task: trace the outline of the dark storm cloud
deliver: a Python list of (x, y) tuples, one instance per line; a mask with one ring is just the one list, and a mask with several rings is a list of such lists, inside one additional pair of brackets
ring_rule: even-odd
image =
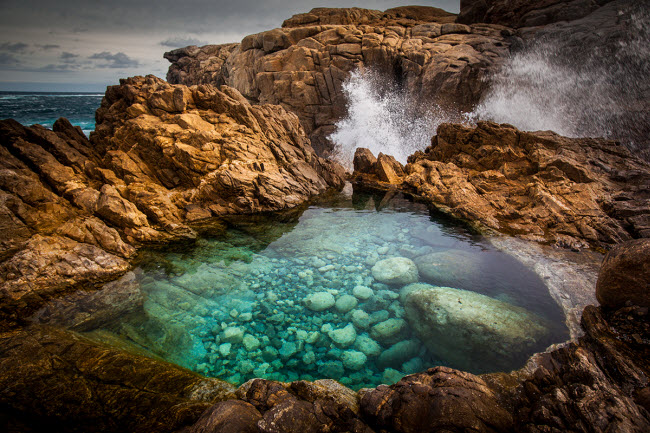
[[(299, 3), (292, 0), (266, 0), (262, 2), (258, 0), (188, 0), (181, 2), (177, 0), (159, 0), (155, 2), (140, 0), (113, 0), (109, 2), (90, 2), (86, 0), (62, 0), (55, 2), (48, 0), (3, 0), (3, 13), (0, 17), (0, 25), (14, 26), (18, 22), (27, 26), (55, 28), (59, 30), (74, 32), (87, 29), (91, 32), (101, 31), (124, 30), (135, 33), (155, 29), (181, 33), (190, 31), (195, 34), (206, 33), (240, 33), (244, 34), (280, 26), (283, 20), (295, 13), (306, 12), (315, 7), (345, 7), (356, 6), (383, 10), (406, 3), (394, 0), (305, 0)], [(453, 11), (458, 11), (459, 0), (418, 1), (405, 2), (441, 7)]]
[(14, 53), (24, 53), (30, 45), (22, 42), (20, 42), (14, 43), (7, 42), (0, 44), (0, 51), (4, 51)]
[(93, 60), (103, 60), (103, 63), (98, 63), (97, 66), (103, 68), (134, 68), (139, 66), (139, 62), (136, 60), (131, 58), (123, 52), (118, 52), (114, 54), (106, 51), (100, 53), (96, 53), (88, 57)]
[(162, 46), (174, 48), (183, 47), (193, 45), (201, 46), (202, 45), (206, 45), (210, 42), (203, 41), (197, 38), (191, 37), (172, 37), (160, 42), (161, 47)]

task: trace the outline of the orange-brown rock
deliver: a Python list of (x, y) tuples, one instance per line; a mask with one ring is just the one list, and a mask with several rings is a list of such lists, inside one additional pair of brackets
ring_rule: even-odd
[(618, 245), (608, 252), (604, 259), (599, 273), (596, 291), (597, 299), (603, 307), (610, 309), (617, 309), (629, 306), (637, 306), (650, 308), (650, 239), (638, 239)]
[(80, 130), (63, 119), (56, 122), (52, 131), (37, 125), (29, 128), (10, 120), (0, 122), (0, 224), (4, 234), (0, 243), (0, 323), (9, 324), (22, 319), (50, 297), (75, 287), (91, 287), (116, 278), (130, 268), (128, 261), (135, 253), (135, 247), (142, 243), (194, 238), (195, 234), (189, 224), (197, 220), (223, 215), (279, 210), (294, 207), (331, 187), (342, 187), (344, 172), (340, 166), (316, 156), (296, 116), (277, 106), (263, 105), (252, 106), (236, 90), (226, 87), (171, 85), (151, 76), (126, 79), (121, 85), (109, 87), (97, 117), (97, 125), (90, 142)]
[(406, 168), (405, 189), (454, 216), (500, 232), (544, 242), (552, 242), (564, 247), (579, 248), (588, 246), (608, 248), (617, 243), (639, 237), (650, 237), (650, 164), (632, 155), (625, 147), (613, 141), (583, 138), (566, 138), (551, 132), (522, 132), (509, 125), (480, 122), (476, 127), (448, 124), (441, 125), (429, 148), (410, 157)]
[(254, 102), (278, 104), (297, 114), (315, 149), (321, 154), (331, 149), (327, 136), (334, 131), (334, 122), (345, 114), (345, 99), (341, 85), (353, 70), (369, 68), (380, 71), (426, 103), (443, 105), (453, 110), (469, 110), (479, 99), (485, 88), (484, 77), (500, 64), (509, 51), (510, 32), (501, 26), (479, 24), (470, 26), (454, 23), (455, 16), (436, 8), (409, 6), (380, 11), (355, 8), (344, 9), (320, 8), (287, 19), (281, 28), (245, 37), (239, 45), (228, 45), (183, 48), (166, 53), (165, 57), (172, 62), (167, 77), (169, 82), (191, 85), (205, 83), (226, 84), (240, 91), (244, 97)]

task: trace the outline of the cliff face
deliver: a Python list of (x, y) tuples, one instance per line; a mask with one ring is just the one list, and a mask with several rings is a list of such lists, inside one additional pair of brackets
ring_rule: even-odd
[(515, 28), (537, 26), (563, 21), (571, 21), (584, 17), (612, 0), (514, 0), (460, 0), (460, 12), (456, 22), (467, 24), (476, 23), (488, 23), (499, 24)]
[(165, 53), (165, 57), (172, 62), (167, 77), (169, 82), (190, 85), (203, 83), (226, 84), (240, 91), (244, 97), (254, 102), (278, 104), (297, 114), (315, 149), (322, 155), (332, 148), (326, 137), (334, 131), (334, 124), (345, 112), (345, 100), (340, 87), (352, 70), (369, 68), (379, 71), (427, 104), (438, 104), (453, 111), (468, 110), (478, 101), (485, 88), (485, 78), (497, 67), (508, 53), (511, 32), (502, 26), (478, 24), (469, 26), (454, 23), (455, 16), (435, 8), (419, 7), (402, 7), (383, 12), (361, 9), (339, 9), (319, 8), (286, 20), (281, 28), (245, 37), (239, 44), (192, 46)]
[(0, 302), (4, 325), (18, 322), (50, 297), (71, 288), (96, 284), (113, 279), (127, 271), (136, 246), (142, 243), (194, 238), (191, 222), (216, 216), (279, 210), (294, 207), (326, 189), (342, 187), (344, 173), (340, 166), (316, 156), (296, 116), (277, 106), (261, 105), (251, 106), (236, 90), (226, 87), (170, 85), (154, 77), (135, 77), (109, 88), (97, 114), (97, 127), (90, 140), (64, 119), (57, 121), (52, 132), (40, 126), (28, 128), (10, 120), (0, 122), (0, 226), (5, 231), (0, 246)]

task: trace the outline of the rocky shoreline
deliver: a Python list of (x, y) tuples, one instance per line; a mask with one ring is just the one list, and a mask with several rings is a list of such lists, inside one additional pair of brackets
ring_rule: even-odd
[[(587, 10), (575, 2), (552, 0), (521, 4), (505, 14), (503, 1), (463, 1), (459, 18), (435, 8), (403, 7), (382, 12), (359, 9), (319, 9), (287, 19), (281, 28), (246, 37), (240, 44), (183, 48), (164, 55), (172, 62), (167, 83), (153, 76), (128, 78), (107, 89), (90, 140), (63, 118), (50, 130), (37, 126), (25, 127), (12, 120), (0, 121), (0, 293), (0, 424), (9, 432), (69, 431), (200, 432), (425, 432), (429, 431), (524, 432), (642, 432), (650, 430), (650, 332), (648, 312), (650, 305), (650, 165), (616, 142), (602, 139), (565, 138), (551, 132), (522, 132), (509, 125), (481, 122), (475, 127), (443, 123), (428, 149), (412, 155), (405, 167), (389, 156), (358, 149), (351, 179), (360, 188), (404, 192), (484, 231), (503, 234), (504, 249), (510, 236), (570, 250), (608, 250), (595, 289), (601, 307), (587, 306), (581, 316), (581, 331), (571, 328), (572, 340), (532, 357), (524, 368), (513, 372), (476, 375), (440, 366), (407, 376), (395, 384), (355, 392), (332, 380), (281, 382), (254, 378), (238, 388), (154, 358), (136, 347), (110, 340), (100, 344), (70, 330), (30, 323), (30, 317), (49, 300), (83, 289), (89, 292), (127, 273), (139, 246), (194, 240), (196, 224), (224, 216), (291, 209), (331, 189), (342, 189), (346, 170), (324, 157), (332, 148), (326, 139), (345, 108), (340, 86), (350, 71), (372, 66), (383, 70), (406, 88), (439, 105), (472, 106), (486, 90), (483, 78), (496, 69), (511, 50), (552, 23), (567, 20), (580, 28), (596, 13), (620, 2), (589, 2)], [(567, 296), (565, 312), (577, 316), (591, 288), (581, 286)], [(416, 286), (404, 293), (406, 306), (418, 310), (421, 296), (434, 296)], [(122, 289), (110, 291), (124, 305), (136, 305), (140, 300), (130, 297), (128, 274)], [(422, 323), (432, 315), (424, 309)]]

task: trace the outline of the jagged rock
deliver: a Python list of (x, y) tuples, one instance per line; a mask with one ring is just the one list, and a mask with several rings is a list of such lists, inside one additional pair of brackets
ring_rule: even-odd
[(472, 371), (485, 371), (484, 366), (487, 363), (508, 368), (515, 360), (524, 361), (526, 355), (535, 349), (542, 350), (550, 343), (546, 338), (548, 332), (541, 319), (524, 309), (471, 291), (444, 287), (436, 287), (423, 284), (415, 284), (404, 288), (401, 298), (406, 313), (405, 317), (420, 340), (434, 353), (448, 365)]
[(248, 213), (292, 208), (331, 187), (343, 187), (343, 167), (316, 156), (296, 117), (280, 107), (266, 105), (252, 106), (235, 90), (224, 86), (220, 90), (208, 85), (190, 88), (180, 85), (172, 86), (152, 76), (124, 79), (121, 85), (109, 87), (97, 115), (96, 131), (91, 134), (92, 143), (65, 119), (57, 120), (52, 131), (41, 126), (25, 127), (12, 120), (0, 122), (0, 225), (6, 235), (0, 242), (1, 295), (8, 325), (32, 312), (51, 296), (82, 285), (93, 286), (117, 277), (127, 271), (136, 246), (142, 243), (194, 238), (196, 234), (187, 224), (193, 221), (219, 215)]
[(208, 83), (217, 85), (226, 84), (238, 90), (249, 100), (280, 105), (296, 113), (319, 154), (330, 151), (332, 146), (326, 137), (334, 131), (334, 123), (344, 115), (345, 99), (341, 85), (353, 70), (369, 68), (381, 71), (390, 80), (394, 80), (427, 104), (438, 104), (458, 110), (469, 110), (479, 99), (485, 89), (484, 78), (502, 62), (509, 52), (510, 36), (502, 36), (503, 27), (482, 24), (467, 26), (454, 24), (454, 15), (435, 8), (409, 6), (381, 11), (354, 8), (346, 9), (319, 8), (286, 20), (281, 28), (245, 37), (239, 45), (188, 47), (166, 53), (165, 57), (172, 62), (167, 78), (170, 83), (190, 85)]
[(216, 379), (208, 379), (171, 364), (131, 354), (90, 341), (78, 334), (49, 327), (37, 326), (0, 335), (0, 403), (3, 408), (3, 422), (19, 431), (51, 431), (170, 432), (192, 424), (214, 402), (230, 398), (234, 390), (232, 386)]
[(404, 175), (403, 166), (390, 155), (384, 155), (383, 153), (379, 153), (375, 166), (375, 173), (380, 181), (395, 184), (401, 183)]
[(599, 273), (596, 290), (597, 299), (604, 308), (617, 309), (627, 306), (627, 304), (644, 307), (650, 307), (650, 239), (640, 239), (631, 241), (618, 245), (608, 252), (604, 259)]
[(636, 157), (616, 142), (602, 139), (568, 138), (549, 132), (522, 132), (509, 125), (481, 122), (475, 127), (449, 124), (440, 125), (430, 147), (409, 157), (403, 188), (443, 211), (475, 225), (532, 240), (555, 243), (561, 247), (580, 248), (588, 246), (605, 248), (633, 237), (650, 237), (650, 164)]
[(368, 174), (374, 173), (375, 169), (375, 164), (377, 160), (370, 150), (366, 148), (357, 148), (354, 155), (353, 162), (354, 172)]
[(396, 384), (391, 386), (381, 385), (375, 389), (364, 392), (361, 397), (361, 412), (369, 425), (379, 431), (392, 431), (408, 433), (417, 433), (447, 431), (470, 431), (494, 433), (512, 431), (513, 418), (510, 412), (499, 403), (498, 396), (482, 379), (471, 374), (444, 367), (436, 367), (425, 372), (405, 377)]

